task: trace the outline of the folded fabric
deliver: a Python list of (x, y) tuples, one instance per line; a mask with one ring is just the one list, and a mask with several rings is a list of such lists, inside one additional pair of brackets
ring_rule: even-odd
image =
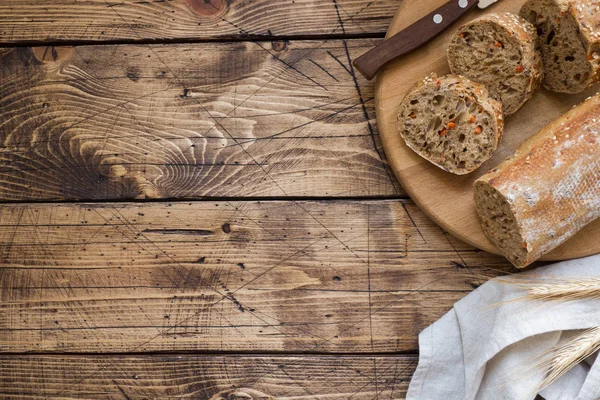
[[(545, 301), (521, 299), (525, 292), (522, 286), (505, 283), (505, 279), (492, 279), (455, 304), (452, 310), (419, 335), (419, 363), (411, 381), (406, 400), (534, 400), (546, 372), (535, 365), (536, 358), (561, 341), (588, 328), (600, 327), (600, 299), (586, 299), (574, 301)], [(600, 363), (593, 359), (588, 363), (581, 363), (539, 394), (547, 400), (596, 400), (600, 398)], [(589, 278), (600, 276), (600, 254), (590, 257), (562, 262), (515, 275), (514, 280)]]

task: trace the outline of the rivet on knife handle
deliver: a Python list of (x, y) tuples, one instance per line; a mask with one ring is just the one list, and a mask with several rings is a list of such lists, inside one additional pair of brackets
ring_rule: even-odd
[(386, 40), (381, 44), (354, 60), (353, 65), (365, 78), (371, 80), (382, 66), (393, 59), (410, 51), (422, 45), (437, 35), (467, 12), (477, 4), (479, 0), (451, 0), (437, 9), (395, 35)]

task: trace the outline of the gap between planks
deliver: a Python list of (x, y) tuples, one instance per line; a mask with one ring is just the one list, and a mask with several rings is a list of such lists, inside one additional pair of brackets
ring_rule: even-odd
[(259, 351), (255, 352), (249, 351), (205, 351), (201, 350), (185, 351), (156, 351), (134, 352), (110, 352), (96, 353), (74, 352), (6, 352), (0, 351), (0, 358), (9, 356), (20, 357), (60, 357), (62, 356), (87, 358), (94, 357), (143, 357), (156, 355), (166, 357), (171, 356), (175, 357), (179, 356), (186, 357), (229, 357), (233, 358), (238, 357), (277, 357), (281, 358), (288, 357), (307, 358), (316, 357), (325, 358), (348, 357), (360, 359), (376, 357), (387, 358), (400, 358), (415, 357), (419, 355), (419, 351), (416, 349), (412, 350), (389, 352), (306, 352), (288, 351), (284, 352), (270, 351)]
[(385, 38), (385, 33), (360, 33), (358, 34), (325, 34), (303, 35), (255, 35), (209, 38), (197, 38), (137, 39), (116, 39), (103, 41), (91, 40), (54, 39), (44, 40), (24, 40), (17, 42), (4, 42), (0, 37), (0, 47), (9, 48), (17, 47), (54, 46), (58, 47), (67, 46), (79, 46), (100, 45), (104, 46), (117, 45), (152, 45), (185, 44), (220, 43), (270, 42), (287, 41), (319, 41), (342, 40), (377, 39), (381, 39)]
[(408, 195), (401, 194), (399, 195), (383, 195), (359, 196), (306, 196), (291, 196), (287, 197), (283, 196), (275, 197), (253, 196), (238, 196), (226, 197), (214, 196), (216, 197), (206, 196), (191, 199), (183, 198), (167, 198), (145, 199), (130, 199), (126, 198), (108, 199), (91, 199), (87, 200), (83, 199), (47, 200), (1, 200), (0, 205), (21, 205), (32, 204), (39, 205), (46, 204), (50, 205), (55, 204), (76, 204), (87, 203), (92, 204), (115, 203), (134, 203), (139, 204), (160, 203), (225, 202), (231, 201), (242, 202), (260, 202), (262, 203), (287, 201), (292, 202), (298, 201), (317, 202), (332, 202), (343, 201), (341, 202), (386, 201), (395, 200), (413, 203)]

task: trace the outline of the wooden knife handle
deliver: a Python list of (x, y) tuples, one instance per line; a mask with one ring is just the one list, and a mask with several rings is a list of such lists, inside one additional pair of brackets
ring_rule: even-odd
[(369, 80), (373, 79), (379, 69), (388, 62), (397, 57), (407, 53), (425, 43), (437, 35), (462, 16), (477, 4), (479, 0), (451, 0), (395, 35), (389, 38), (382, 43), (361, 56), (354, 60), (353, 65), (363, 76)]

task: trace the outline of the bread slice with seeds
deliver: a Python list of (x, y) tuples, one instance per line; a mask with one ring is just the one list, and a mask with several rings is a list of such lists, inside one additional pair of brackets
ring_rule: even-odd
[(599, 79), (600, 47), (600, 3), (596, 1), (584, 0), (528, 0), (521, 9), (520, 15), (536, 26), (538, 37), (538, 45), (541, 51), (545, 69), (544, 86), (549, 90), (566, 93), (576, 93), (581, 92)]
[(522, 18), (512, 13), (490, 14), (463, 25), (451, 39), (448, 49), (448, 60), (452, 73), (465, 76), (486, 86), (491, 96), (502, 103), (505, 116), (512, 114), (518, 110), (532, 95), (540, 86), (542, 79), (542, 61), (540, 53), (536, 48), (536, 34), (534, 26)]
[(515, 266), (522, 268), (563, 243), (589, 223), (600, 217), (600, 95), (596, 95), (547, 126), (520, 146), (515, 155), (502, 162), (499, 166), (474, 182), (476, 208), (486, 235)]
[(459, 175), (470, 173), (491, 157), (496, 149), (502, 134), (503, 126), (502, 106), (499, 102), (491, 98), (486, 88), (480, 84), (458, 75), (448, 75), (438, 78), (435, 74), (431, 75), (418, 82), (414, 89), (405, 96), (399, 107), (399, 132), (407, 145), (419, 155), (443, 170)]

